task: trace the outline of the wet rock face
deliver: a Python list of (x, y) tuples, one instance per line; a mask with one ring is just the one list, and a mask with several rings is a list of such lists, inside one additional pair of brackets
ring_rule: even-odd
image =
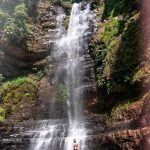
[(39, 119), (47, 119), (51, 118), (55, 119), (64, 118), (64, 115), (66, 111), (66, 109), (64, 109), (64, 107), (62, 103), (57, 100), (57, 89), (52, 85), (51, 84), (48, 78), (44, 77), (44, 79), (43, 77), (39, 83), (38, 90), (38, 108), (37, 108), (39, 113), (37, 114), (36, 118)]
[(30, 144), (29, 136), (25, 136), (22, 134), (21, 133), (21, 129), (23, 132), (24, 128), (23, 122), (21, 125), (20, 123), (20, 127), (16, 126), (10, 126), (9, 124), (5, 123), (4, 125), (0, 125), (0, 149), (3, 150), (26, 150), (28, 146), (29, 142)]
[(30, 140), (25, 138), (19, 137), (21, 138), (5, 137), (7, 138), (0, 139), (0, 149), (3, 150), (18, 150), (16, 149), (20, 150), (18, 149), (22, 150), (26, 150), (28, 147), (29, 141)]

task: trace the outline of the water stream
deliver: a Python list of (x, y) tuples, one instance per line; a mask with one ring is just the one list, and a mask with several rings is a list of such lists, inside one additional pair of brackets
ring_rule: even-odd
[(87, 73), (85, 68), (90, 57), (88, 50), (88, 40), (92, 32), (90, 26), (93, 15), (92, 11), (90, 9), (90, 5), (83, 5), (80, 3), (78, 4), (74, 3), (72, 7), (68, 30), (66, 32), (63, 26), (63, 21), (65, 14), (61, 11), (56, 18), (57, 22), (57, 32), (55, 36), (54, 48), (52, 53), (53, 61), (56, 62), (55, 65), (54, 77), (52, 81), (53, 85), (60, 86), (66, 90), (67, 96), (66, 106), (67, 110), (67, 117), (60, 119), (56, 119), (42, 120), (37, 123), (33, 131), (31, 131), (35, 133), (31, 141), (30, 150), (73, 150), (73, 139), (76, 139), (80, 150), (88, 150), (88, 148), (85, 144), (86, 139), (88, 130), (86, 129), (85, 124), (86, 121), (83, 114), (84, 106), (84, 101), (86, 94), (85, 89), (89, 88), (91, 85), (90, 81), (85, 79)]

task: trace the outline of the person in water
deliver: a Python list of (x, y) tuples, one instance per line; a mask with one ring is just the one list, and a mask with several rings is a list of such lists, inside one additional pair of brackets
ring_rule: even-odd
[(78, 150), (78, 144), (76, 143), (76, 139), (74, 139), (73, 150)]

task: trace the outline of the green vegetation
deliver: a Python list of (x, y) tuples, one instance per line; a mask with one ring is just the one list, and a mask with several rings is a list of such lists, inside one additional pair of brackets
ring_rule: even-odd
[[(11, 0), (7, 0), (0, 3), (0, 18), (1, 22), (0, 23), (0, 27), (3, 31), (4, 29), (4, 35), (2, 40), (16, 46), (26, 49), (26, 42), (27, 38), (31, 36), (33, 33), (32, 34), (33, 26), (33, 20), (29, 17), (33, 1), (31, 4), (30, 3), (28, 0), (16, 0), (12, 2)], [(34, 0), (34, 4), (35, 2), (35, 0)], [(29, 7), (29, 3), (30, 5)]]
[(3, 123), (4, 123), (5, 119), (5, 111), (1, 106), (0, 109), (0, 124)]
[(2, 94), (7, 90), (9, 89), (7, 88), (16, 87), (17, 87), (21, 85), (21, 84), (28, 83), (34, 85), (32, 86), (36, 86), (36, 81), (32, 80), (31, 78), (25, 77), (20, 77), (14, 80), (5, 82), (1, 87), (0, 91), (0, 95), (4, 95)]
[(150, 70), (149, 66), (146, 66), (139, 68), (139, 70), (134, 74), (133, 79), (133, 83), (141, 83), (145, 86), (148, 86), (150, 82), (150, 77), (149, 73), (150, 75)]
[(66, 86), (62, 84), (60, 84), (57, 88), (57, 97), (58, 101), (59, 101), (64, 104), (64, 102), (65, 104), (68, 98), (68, 96), (67, 91), (68, 91)]
[(0, 21), (1, 19), (0, 23), (0, 27), (1, 29), (9, 18), (10, 17), (8, 13), (4, 11), (0, 10)]
[(29, 27), (32, 27), (28, 25), (25, 20), (27, 19), (27, 8), (26, 8), (24, 3), (20, 3), (22, 4), (17, 5), (15, 9), (11, 19), (8, 21), (7, 22), (4, 26), (4, 32), (6, 37), (11, 43), (15, 42), (17, 44), (23, 43), (29, 34), (32, 34), (31, 28)]
[(107, 45), (111, 44), (109, 43), (112, 42), (114, 37), (118, 35), (120, 24), (120, 23), (117, 17), (116, 18), (110, 17), (108, 22), (104, 24), (106, 25), (104, 25), (105, 27), (104, 32), (102, 32), (101, 36), (100, 34), (101, 38), (100, 36), (102, 42), (103, 42)]
[[(33, 45), (31, 44), (31, 40), (35, 39), (34, 38), (33, 32), (35, 28), (34, 27), (35, 21), (36, 23), (37, 11), (37, 5), (39, 1), (40, 0), (14, 0), (12, 3), (12, 0), (2, 0), (2, 2), (0, 2), (0, 27), (3, 32), (4, 30), (4, 35), (3, 35), (1, 40), (3, 43), (7, 43), (21, 48), (25, 50), (31, 50)], [(53, 5), (58, 5), (64, 8), (65, 12), (69, 14), (69, 12), (71, 8), (72, 5), (70, 0), (50, 0), (50, 4)], [(37, 45), (35, 48), (39, 45), (37, 43)]]
[(118, 101), (118, 102), (113, 108), (111, 111), (109, 121), (114, 122), (119, 121), (123, 121), (129, 119), (137, 118), (141, 113), (141, 111), (143, 108), (144, 102), (148, 99), (150, 94), (148, 93), (147, 93), (142, 96), (131, 99), (127, 99), (127, 100), (120, 102), (122, 101)]
[[(139, 57), (138, 34), (139, 30), (138, 23), (139, 14), (133, 9), (134, 3), (130, 3), (126, 4), (124, 0), (121, 1), (111, 0), (110, 1), (106, 1), (105, 5), (100, 5), (99, 7), (104, 7), (103, 15), (102, 13), (100, 17), (103, 17), (103, 21), (100, 25), (100, 30), (96, 34), (93, 40), (92, 49), (93, 58), (94, 58), (96, 66), (96, 73), (97, 83), (98, 87), (105, 89), (107, 94), (117, 92), (117, 93), (122, 92), (126, 92), (129, 86), (134, 86), (135, 89), (133, 77), (137, 70), (140, 64)], [(100, 8), (98, 13), (101, 13), (102, 8)]]
[(133, 10), (137, 8), (136, 6), (138, 5), (139, 1), (139, 0), (128, 1), (124, 0), (118, 0), (120, 1), (116, 0), (110, 0), (105, 2), (105, 7), (103, 15), (103, 19), (104, 18), (108, 17), (112, 15), (114, 17), (119, 15), (117, 14), (121, 15), (125, 15), (132, 14)]
[(129, 116), (132, 118), (133, 117), (129, 109), (129, 106), (132, 104), (133, 100), (128, 100), (122, 103), (117, 104), (115, 107), (114, 106), (111, 112), (111, 117), (112, 121), (119, 121), (127, 119), (130, 119)]
[(66, 30), (67, 28), (68, 30), (70, 16), (66, 16), (64, 19), (63, 23)]
[(17, 111), (16, 107), (19, 106), (17, 107), (21, 106), (22, 103), (28, 104), (29, 105), (35, 99), (37, 90), (37, 81), (31, 78), (27, 77), (21, 77), (14, 80), (3, 83), (1, 87), (0, 88), (0, 94), (2, 101), (2, 105), (6, 112), (6, 117), (16, 112)]
[(97, 17), (101, 19), (98, 30), (95, 34), (91, 43), (91, 51), (93, 59), (95, 63), (95, 73), (97, 84), (99, 97), (98, 95), (98, 111), (112, 112), (112, 118), (114, 118), (118, 115), (122, 116), (126, 116), (130, 102), (130, 99), (136, 99), (141, 93), (141, 88), (140, 84), (144, 81), (148, 83), (150, 79), (147, 74), (149, 74), (148, 67), (146, 68), (141, 67), (141, 60), (139, 56), (141, 50), (139, 45), (139, 41), (138, 37), (140, 29), (139, 24), (139, 18), (138, 1), (134, 0), (135, 1), (117, 0), (109, 0), (104, 2), (100, 2), (96, 0), (93, 1), (93, 6), (97, 11)]
[(0, 85), (1, 85), (4, 79), (3, 75), (1, 73), (0, 75)]

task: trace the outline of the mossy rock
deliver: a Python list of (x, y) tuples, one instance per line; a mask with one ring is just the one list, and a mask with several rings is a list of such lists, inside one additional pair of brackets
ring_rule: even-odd
[(58, 84), (57, 91), (57, 96), (58, 102), (63, 103), (61, 104), (65, 104), (68, 98), (68, 90), (66, 86), (62, 84), (60, 84), (59, 86)]
[(143, 87), (147, 88), (149, 86), (150, 82), (150, 66), (148, 65), (143, 66), (145, 67), (141, 67), (136, 70), (134, 75), (133, 76), (133, 81), (131, 82), (136, 83), (140, 83), (138, 82), (142, 83)]
[(67, 2), (62, 1), (62, 5), (61, 3), (62, 6), (67, 12), (71, 10), (72, 6), (72, 3), (69, 1), (65, 1)]
[[(139, 22), (139, 13), (137, 12), (133, 12), (135, 13), (127, 14), (124, 16), (120, 16), (120, 14), (116, 15), (109, 14), (109, 16), (104, 21), (100, 23), (100, 27), (94, 36), (94, 37), (91, 43), (91, 50), (92, 54), (95, 64), (95, 70), (96, 74), (97, 86), (100, 88), (105, 88), (106, 92), (106, 93), (110, 94), (123, 92), (127, 92), (129, 87), (130, 87), (129, 92), (130, 94), (131, 88), (134, 90), (140, 88), (136, 88), (137, 82), (133, 82), (133, 77), (135, 78), (134, 74), (137, 72), (137, 67), (138, 69), (140, 65), (139, 52), (140, 54), (140, 49), (138, 44)], [(110, 4), (112, 3), (110, 2), (106, 2)]]
[(3, 123), (4, 123), (5, 119), (5, 111), (1, 106), (0, 109), (0, 124)]
[(66, 16), (64, 19), (63, 24), (66, 30), (67, 28), (68, 30), (69, 24), (70, 16)]
[(5, 122), (5, 118), (1, 116), (0, 117), (0, 124), (4, 123)]
[(111, 112), (110, 118), (112, 119), (109, 119), (113, 122), (118, 121), (124, 121), (129, 119), (133, 119), (137, 118), (140, 114), (142, 110), (144, 100), (146, 99), (147, 95), (146, 93), (145, 95), (139, 98), (130, 99), (123, 102), (120, 102), (119, 100), (118, 104), (116, 104), (113, 108)]

